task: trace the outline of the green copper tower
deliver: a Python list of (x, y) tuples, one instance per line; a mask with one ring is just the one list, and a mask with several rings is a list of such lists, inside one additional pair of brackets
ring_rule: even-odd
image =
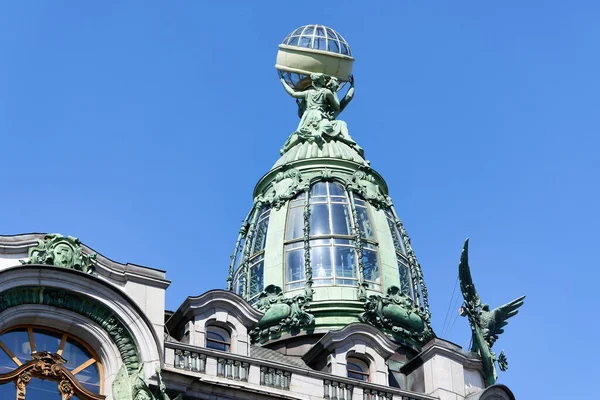
[(434, 335), (431, 329), (427, 292), (422, 272), (405, 229), (394, 207), (384, 180), (370, 165), (362, 148), (352, 139), (347, 124), (339, 118), (353, 98), (355, 91), (352, 67), (354, 61), (349, 44), (338, 32), (321, 25), (306, 25), (289, 34), (279, 46), (276, 66), (284, 91), (296, 101), (299, 120), (298, 127), (282, 127), (280, 137), (287, 138), (273, 167), (258, 182), (254, 191), (254, 205), (241, 227), (229, 269), (228, 288), (265, 313), (252, 335), (254, 342), (273, 343), (342, 328), (352, 322), (364, 322), (377, 327), (396, 341), (418, 351)]

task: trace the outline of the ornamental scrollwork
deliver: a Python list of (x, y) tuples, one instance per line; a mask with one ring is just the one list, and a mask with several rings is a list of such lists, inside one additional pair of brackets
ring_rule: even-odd
[(124, 363), (129, 371), (135, 371), (141, 364), (138, 347), (132, 335), (126, 325), (108, 308), (90, 298), (62, 289), (47, 287), (18, 287), (0, 293), (0, 313), (9, 308), (27, 304), (39, 304), (68, 310), (88, 318), (98, 324), (109, 336), (117, 348)]
[(295, 197), (299, 193), (305, 190), (308, 184), (308, 182), (303, 181), (300, 171), (294, 168), (279, 171), (274, 177), (271, 188), (263, 197), (263, 201), (271, 204), (275, 209), (279, 209), (289, 200)]
[(281, 332), (283, 330), (291, 330), (300, 328), (300, 327), (313, 325), (315, 320), (313, 315), (305, 311), (309, 301), (304, 294), (299, 295), (289, 298), (285, 297), (281, 288), (275, 285), (269, 285), (265, 289), (259, 296), (259, 300), (257, 304), (257, 309), (265, 313), (251, 333), (254, 340), (260, 337), (267, 336), (271, 333)]
[(0, 374), (0, 385), (8, 382), (13, 381), (17, 390), (16, 400), (23, 400), (27, 398), (27, 386), (34, 377), (39, 379), (55, 381), (57, 383), (59, 391), (63, 400), (69, 400), (75, 396), (97, 400), (104, 399), (104, 396), (91, 392), (80, 383), (65, 366), (67, 361), (59, 354), (46, 351), (40, 351), (31, 353), (32, 359), (26, 363), (21, 365), (16, 369), (4, 374)]
[(413, 303), (406, 295), (402, 293), (400, 288), (396, 286), (391, 286), (387, 291), (387, 296), (374, 295), (368, 296), (364, 301), (365, 312), (359, 318), (362, 322), (367, 323), (379, 328), (389, 330), (393, 334), (398, 334), (422, 344), (434, 337), (433, 332), (427, 323), (423, 320), (420, 308)]
[(65, 236), (58, 234), (46, 234), (43, 240), (39, 240), (35, 247), (29, 248), (28, 253), (28, 260), (19, 260), (23, 264), (40, 264), (53, 265), (81, 271), (86, 273), (95, 274), (94, 260), (96, 259), (97, 254), (83, 254), (80, 240), (71, 236)]
[(392, 205), (391, 198), (384, 193), (374, 176), (363, 170), (359, 170), (354, 173), (351, 179), (346, 185), (349, 190), (352, 190), (357, 193), (363, 198), (370, 203), (377, 209), (388, 207)]

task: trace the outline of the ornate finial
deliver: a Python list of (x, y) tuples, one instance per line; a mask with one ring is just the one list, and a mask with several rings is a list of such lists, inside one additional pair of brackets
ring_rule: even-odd
[(497, 361), (501, 370), (505, 371), (509, 366), (503, 350), (497, 358), (491, 348), (502, 333), (510, 318), (518, 313), (518, 308), (523, 305), (525, 296), (520, 297), (504, 305), (490, 311), (489, 305), (482, 303), (473, 283), (468, 262), (468, 245), (469, 239), (466, 239), (461, 256), (459, 267), (459, 275), (461, 291), (463, 295), (464, 302), (459, 311), (460, 315), (468, 317), (472, 332), (472, 346), (471, 351), (477, 352), (481, 357), (487, 386), (493, 385), (498, 380), (495, 365)]
[(21, 264), (40, 264), (53, 265), (73, 269), (92, 274), (95, 274), (95, 267), (93, 262), (96, 258), (96, 253), (88, 255), (83, 254), (80, 240), (70, 236), (66, 237), (60, 234), (47, 234), (43, 240), (38, 240), (37, 246), (30, 248), (28, 252), (28, 261), (20, 260)]

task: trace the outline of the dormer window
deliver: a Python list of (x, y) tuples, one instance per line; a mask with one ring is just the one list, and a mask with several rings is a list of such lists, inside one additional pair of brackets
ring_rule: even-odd
[(208, 325), (206, 329), (206, 347), (210, 349), (228, 352), (230, 351), (231, 340), (231, 336), (229, 332), (225, 329), (221, 327), (213, 325)]
[(356, 379), (362, 381), (369, 381), (369, 366), (366, 362), (361, 359), (354, 357), (347, 357), (347, 374), (348, 378)]

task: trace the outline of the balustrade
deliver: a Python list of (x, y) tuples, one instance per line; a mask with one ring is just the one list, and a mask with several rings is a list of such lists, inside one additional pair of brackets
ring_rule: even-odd
[(285, 390), (289, 390), (291, 377), (291, 372), (278, 369), (261, 366), (260, 369), (260, 384)]
[[(253, 359), (235, 354), (177, 343), (166, 343), (165, 350), (165, 364), (181, 370), (205, 374), (234, 381), (246, 382), (250, 385), (259, 385), (311, 396), (319, 396), (318, 388), (319, 382), (323, 383), (323, 400), (435, 400), (434, 397), (390, 387), (384, 387), (372, 383), (355, 380), (344, 377), (338, 377), (318, 371), (298, 369), (297, 367), (280, 368), (277, 363), (258, 359)], [(293, 383), (291, 378), (297, 374), (299, 380)]]

